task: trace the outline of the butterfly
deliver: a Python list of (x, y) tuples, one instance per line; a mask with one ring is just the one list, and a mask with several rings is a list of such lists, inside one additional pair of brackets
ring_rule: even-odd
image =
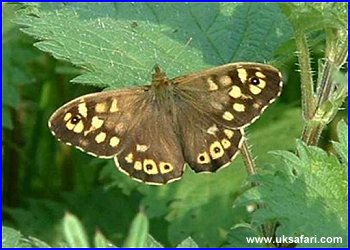
[(196, 172), (214, 172), (227, 166), (232, 162), (239, 152), (243, 141), (244, 128), (258, 119), (267, 107), (281, 94), (282, 86), (282, 75), (277, 69), (270, 65), (255, 63), (231, 63), (187, 75), (169, 79), (159, 66), (155, 66), (151, 84), (143, 86), (90, 94), (79, 97), (67, 103), (54, 112), (48, 123), (53, 135), (66, 144), (71, 145), (93, 156), (103, 158), (114, 158), (115, 163), (119, 170), (136, 180), (147, 184), (160, 185), (169, 183), (182, 178), (186, 164)]

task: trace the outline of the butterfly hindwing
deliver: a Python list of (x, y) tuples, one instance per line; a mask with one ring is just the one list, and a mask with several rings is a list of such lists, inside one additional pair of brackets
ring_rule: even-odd
[[(214, 119), (206, 114), (201, 114), (189, 103), (182, 103), (179, 105), (183, 108), (177, 114), (179, 120), (178, 125), (182, 140), (183, 152), (185, 159), (189, 166), (196, 172), (214, 172), (230, 164), (239, 152), (243, 139), (243, 129), (235, 129), (235, 130), (225, 127), (221, 124), (216, 123)], [(188, 116), (189, 113), (193, 115)]]
[(140, 119), (137, 127), (129, 130), (128, 137), (125, 142), (121, 151), (115, 157), (115, 163), (120, 170), (136, 180), (150, 184), (156, 185), (169, 183), (178, 179), (182, 176), (184, 169), (185, 163), (180, 144), (179, 139), (175, 133), (175, 129), (174, 125), (171, 121), (172, 117), (167, 114), (163, 108), (151, 105), (141, 111), (147, 114)]
[(282, 88), (282, 80), (280, 72), (272, 66), (254, 63), (234, 63), (217, 67), (197, 73), (174, 79), (173, 81), (177, 84), (179, 93), (189, 102), (194, 102), (197, 110), (210, 114), (217, 122), (232, 128), (238, 128), (245, 127), (254, 122), (271, 103), (280, 95)]

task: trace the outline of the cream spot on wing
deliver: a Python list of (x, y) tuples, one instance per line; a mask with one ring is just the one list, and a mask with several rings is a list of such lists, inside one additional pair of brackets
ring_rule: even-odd
[(78, 105), (78, 111), (81, 116), (86, 117), (87, 117), (88, 113), (88, 110), (85, 102)]
[(68, 121), (72, 116), (73, 115), (69, 112), (67, 112), (64, 117), (64, 121)]
[(261, 72), (256, 72), (255, 75), (259, 78), (266, 78), (266, 75)]
[(130, 153), (124, 158), (127, 163), (132, 163), (133, 161), (133, 155), (134, 154)]
[(212, 159), (217, 159), (223, 156), (224, 154), (224, 150), (222, 146), (219, 141), (217, 141), (213, 142), (210, 146), (210, 154)]
[(98, 143), (102, 143), (105, 139), (106, 137), (106, 133), (102, 132), (101, 132), (95, 137), (95, 141)]
[(96, 129), (100, 128), (103, 124), (104, 122), (104, 120), (99, 118), (100, 117), (94, 116), (92, 119), (92, 123), (91, 121), (92, 126)]
[(225, 112), (224, 113), (222, 117), (226, 120), (228, 121), (232, 121), (234, 118), (234, 116), (232, 115), (233, 114), (227, 111)]
[(246, 82), (248, 75), (246, 70), (242, 68), (239, 68), (238, 70), (237, 68), (238, 76), (243, 83)]
[(140, 152), (144, 152), (147, 151), (150, 146), (148, 145), (141, 145), (137, 144), (136, 147), (136, 151)]
[(172, 164), (165, 162), (160, 162), (159, 167), (160, 173), (165, 174), (171, 172), (174, 168)]
[(232, 80), (230, 76), (226, 75), (223, 76), (222, 75), (219, 79), (219, 81), (223, 86), (227, 86), (232, 84)]
[(208, 77), (207, 82), (209, 85), (209, 91), (214, 91), (218, 89), (218, 85), (211, 79), (213, 78), (209, 78)]
[(245, 105), (243, 104), (242, 104), (237, 103), (233, 104), (233, 109), (238, 112), (244, 112), (245, 110)]
[(114, 136), (112, 138), (111, 136), (109, 143), (111, 147), (115, 147), (118, 146), (118, 145), (120, 141), (120, 139), (118, 137)]
[(203, 153), (198, 154), (197, 161), (197, 163), (201, 164), (205, 164), (210, 162), (211, 160), (207, 152), (203, 152)]
[(215, 101), (211, 101), (210, 103), (213, 108), (219, 110), (223, 110), (224, 107), (223, 106), (221, 103)]
[(80, 121), (74, 126), (73, 131), (73, 132), (77, 133), (81, 133), (84, 129), (84, 125), (82, 121)]
[(266, 87), (266, 81), (265, 81), (261, 79), (259, 79), (259, 84), (257, 86), (262, 89)]
[(252, 94), (256, 95), (260, 94), (262, 90), (258, 87), (254, 85), (249, 85), (249, 89)]
[(231, 91), (230, 89), (229, 95), (234, 98), (238, 98), (242, 96), (240, 95), (242, 95), (241, 88), (235, 85), (233, 87), (232, 85)]
[(207, 129), (207, 133), (210, 134), (215, 135), (218, 130), (217, 126), (218, 125), (214, 124), (212, 126)]
[(260, 107), (261, 106), (257, 103), (253, 103), (253, 107), (256, 109), (259, 109)]
[(146, 172), (146, 173), (151, 175), (158, 174), (158, 171), (156, 163), (155, 164), (154, 160), (149, 159), (145, 159), (143, 165), (144, 172)]
[(141, 161), (135, 161), (134, 165), (134, 169), (137, 170), (142, 170), (142, 166), (143, 168), (142, 163)]
[(225, 139), (221, 140), (221, 142), (222, 146), (226, 149), (230, 147), (231, 146), (231, 142), (229, 140)]
[(102, 103), (97, 103), (95, 106), (95, 110), (97, 113), (101, 113), (106, 112), (108, 107), (107, 108), (107, 103), (105, 102), (100, 102)]
[(66, 128), (69, 130), (73, 130), (73, 129), (75, 126), (75, 124), (73, 124), (69, 121), (68, 123), (67, 121)]
[(118, 104), (118, 100), (114, 98), (113, 97), (112, 101), (109, 111), (113, 113), (114, 112), (115, 112), (119, 111)]
[(234, 131), (228, 129), (224, 129), (224, 132), (226, 136), (230, 139), (234, 136)]

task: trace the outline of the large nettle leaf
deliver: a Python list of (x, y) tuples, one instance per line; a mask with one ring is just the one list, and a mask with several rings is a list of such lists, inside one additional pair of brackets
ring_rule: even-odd
[(70, 61), (74, 64), (85, 68), (87, 72), (77, 77), (72, 81), (100, 86), (113, 87), (149, 82), (152, 69), (156, 63), (160, 64), (171, 77), (208, 67), (210, 65), (218, 65), (234, 61), (258, 61), (263, 62), (271, 59), (273, 52), (281, 42), (290, 38), (291, 30), (275, 4), (222, 4), (216, 3), (194, 4), (170, 3), (172, 4), (133, 3), (41, 3), (39, 4), (26, 4), (26, 8), (18, 13), (17, 23), (24, 25), (23, 31), (39, 40), (35, 45), (40, 49), (50, 53), (56, 58)]
[[(345, 151), (348, 143), (347, 136), (347, 126), (343, 120), (338, 125), (339, 142), (335, 143), (337, 155), (330, 154), (317, 147), (307, 146), (298, 140), (297, 147), (297, 155), (286, 151), (274, 151), (273, 154), (279, 163), (269, 167), (267, 172), (257, 175), (252, 179), (260, 184), (249, 190), (236, 200), (235, 206), (254, 204), (260, 204), (264, 206), (253, 213), (252, 222), (252, 236), (263, 223), (274, 222), (279, 223), (276, 233), (277, 237), (285, 236), (289, 237), (300, 236), (317, 237), (318, 242), (300, 242), (297, 246), (327, 246), (319, 241), (321, 237), (341, 237), (341, 241), (328, 243), (329, 246), (347, 246), (347, 217), (347, 189), (348, 185), (347, 172), (347, 159)], [(230, 232), (230, 244), (235, 247), (237, 235), (242, 229), (238, 227)]]

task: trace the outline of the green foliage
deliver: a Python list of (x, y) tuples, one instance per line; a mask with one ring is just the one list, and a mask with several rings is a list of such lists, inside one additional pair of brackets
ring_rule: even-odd
[(13, 122), (11, 116), (11, 109), (17, 109), (20, 103), (20, 92), (19, 90), (20, 86), (31, 83), (33, 75), (27, 65), (33, 62), (38, 55), (37, 51), (34, 50), (31, 44), (32, 41), (24, 38), (23, 34), (19, 31), (17, 26), (10, 20), (14, 18), (14, 7), (10, 5), (4, 5), (2, 21), (3, 21), (2, 32), (3, 41), (2, 46), (2, 58), (3, 62), (2, 79), (2, 127), (4, 128), (13, 129)]
[[(20, 4), (3, 4), (3, 127), (5, 134), (3, 138), (4, 175), (3, 224), (12, 226), (3, 228), (3, 247), (109, 247), (124, 246), (157, 248), (168, 247), (262, 247), (266, 244), (248, 244), (245, 237), (264, 235), (260, 225), (278, 222), (276, 235), (343, 236), (343, 247), (346, 243), (347, 235), (347, 126), (344, 120), (336, 126), (330, 125), (321, 144), (327, 151), (317, 147), (310, 147), (295, 139), (300, 137), (304, 124), (299, 102), (301, 94), (295, 56), (297, 32), (307, 33), (307, 51), (312, 50), (310, 56), (315, 63), (309, 73), (323, 71), (323, 58), (341, 54), (336, 42), (345, 36), (334, 31), (342, 29), (347, 22), (347, 4), (342, 3), (147, 3), (24, 3)], [(232, 61), (253, 61), (273, 63), (280, 68), (286, 81), (282, 96), (246, 132), (257, 165), (258, 175), (248, 178), (243, 162), (239, 156), (230, 166), (215, 174), (196, 174), (187, 169), (181, 181), (162, 187), (147, 186), (136, 182), (116, 170), (113, 161), (97, 159), (56, 142), (47, 128), (47, 120), (52, 111), (74, 97), (104, 88), (141, 85), (149, 82), (153, 66), (157, 63), (172, 77)], [(332, 120), (347, 94), (347, 70), (338, 68), (333, 72), (336, 94), (331, 96), (326, 107), (328, 120)], [(246, 207), (259, 204), (259, 209), (252, 213), (246, 212)], [(250, 180), (262, 184), (250, 189)], [(326, 246), (320, 244), (298, 246)], [(273, 156), (267, 153), (273, 149)], [(71, 85), (67, 81), (80, 84)]]
[[(297, 147), (297, 155), (286, 151), (272, 151), (273, 155), (279, 161), (274, 165), (270, 166), (267, 171), (252, 177), (252, 181), (261, 184), (249, 190), (236, 200), (235, 205), (239, 206), (253, 204), (258, 204), (262, 207), (254, 212), (252, 218), (252, 223), (256, 231), (259, 227), (268, 222), (280, 222), (276, 232), (277, 237), (284, 235), (298, 236), (302, 235), (312, 237), (316, 235), (320, 237), (342, 236), (343, 244), (329, 244), (329, 246), (346, 246), (348, 225), (347, 224), (347, 209), (345, 205), (347, 202), (347, 189), (348, 185), (347, 176), (347, 163), (341, 163), (338, 159), (336, 155), (329, 154), (320, 148), (311, 146), (307, 146), (302, 142), (298, 140)], [(339, 138), (342, 138), (340, 143), (337, 143), (337, 148), (342, 148), (347, 147), (348, 142), (347, 137), (341, 137), (346, 133), (348, 129), (344, 122), (340, 122), (339, 129)], [(236, 233), (241, 233), (240, 230), (234, 229), (231, 232), (233, 238)], [(310, 244), (301, 243), (297, 246), (303, 247), (310, 246)], [(311, 246), (325, 246), (325, 244), (316, 243)]]
[[(85, 68), (86, 72), (71, 81), (99, 86), (113, 87), (134, 84), (143, 84), (149, 81), (152, 68), (156, 63), (160, 64), (171, 77), (208, 67), (209, 65), (222, 64), (232, 61), (243, 60), (270, 60), (273, 52), (281, 42), (285, 41), (291, 35), (290, 29), (276, 6), (269, 6), (265, 4), (229, 4), (209, 3), (198, 5), (194, 3), (187, 4), (175, 3), (170, 4), (142, 3), (135, 5), (131, 3), (107, 3), (103, 4), (93, 3), (85, 3), (51, 4), (41, 3), (25, 8), (17, 18), (16, 22), (25, 26), (22, 30), (26, 33), (41, 40), (34, 45), (44, 51), (52, 54), (55, 58), (67, 60), (78, 66)], [(272, 42), (263, 44), (255, 42), (270, 37)], [(240, 32), (232, 33), (232, 26)], [(250, 19), (242, 18), (245, 14), (250, 15)], [(266, 25), (270, 29), (263, 29)]]
[(143, 212), (139, 212), (136, 216), (132, 222), (128, 237), (127, 238), (124, 244), (125, 249), (126, 248), (139, 248), (145, 246), (146, 241), (149, 228), (149, 223), (147, 218)]
[(50, 246), (44, 242), (40, 240), (33, 237), (29, 237), (27, 238), (23, 236), (20, 232), (12, 228), (4, 226), (2, 226), (2, 247), (5, 248), (49, 248)]

